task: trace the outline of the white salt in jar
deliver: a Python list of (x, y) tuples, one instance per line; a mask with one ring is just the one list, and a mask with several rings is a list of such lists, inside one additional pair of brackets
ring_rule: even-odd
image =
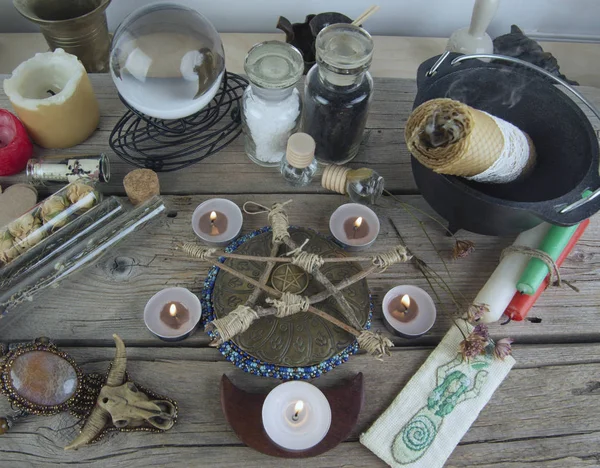
[(245, 140), (245, 152), (252, 161), (262, 166), (278, 166), (285, 154), (287, 142), (290, 136), (297, 131), (300, 122), (302, 105), (299, 93), (295, 86), (301, 77), (304, 65), (302, 55), (295, 47), (280, 41), (268, 41), (255, 45), (249, 52), (245, 61), (245, 70), (250, 82), (242, 97), (242, 117)]

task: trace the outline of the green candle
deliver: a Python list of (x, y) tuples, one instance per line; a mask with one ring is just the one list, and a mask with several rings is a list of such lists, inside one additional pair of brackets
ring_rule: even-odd
[[(552, 226), (544, 238), (538, 249), (547, 253), (555, 262), (566, 246), (576, 230), (579, 224), (567, 227), (556, 226)], [(533, 257), (529, 262), (526, 268), (517, 284), (517, 289), (523, 294), (531, 295), (535, 293), (549, 272), (548, 267), (542, 260)]]
[[(549, 230), (538, 249), (546, 253), (555, 261), (556, 261), (577, 229), (579, 224), (567, 227), (557, 226), (552, 226)], [(532, 258), (529, 262), (525, 270), (517, 283), (517, 289), (522, 293), (528, 295), (533, 295), (538, 289), (549, 272), (548, 267), (544, 262), (536, 258)], [(583, 198), (588, 197), (592, 192), (587, 190), (582, 194)]]

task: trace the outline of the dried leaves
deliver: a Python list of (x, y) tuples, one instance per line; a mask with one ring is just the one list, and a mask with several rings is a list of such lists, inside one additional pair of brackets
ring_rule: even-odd
[(460, 352), (467, 361), (480, 355), (490, 355), (498, 359), (503, 360), (512, 353), (511, 344), (515, 341), (510, 338), (503, 338), (496, 342), (491, 339), (489, 335), (489, 331), (488, 326), (482, 323), (475, 326), (471, 332), (460, 344)]
[(474, 242), (465, 240), (456, 239), (455, 245), (452, 252), (452, 258), (455, 260), (460, 258), (464, 258), (468, 256), (475, 250), (475, 246)]

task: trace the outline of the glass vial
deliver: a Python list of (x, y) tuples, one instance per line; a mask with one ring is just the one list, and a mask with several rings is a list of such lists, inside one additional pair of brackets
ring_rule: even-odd
[(103, 153), (95, 155), (89, 155), (79, 156), (75, 155), (67, 156), (61, 158), (55, 157), (44, 159), (30, 159), (27, 164), (26, 173), (28, 182), (38, 185), (45, 185), (49, 182), (58, 183), (70, 183), (82, 178), (87, 178), (95, 182), (109, 182), (110, 178), (110, 166), (108, 157)]
[(242, 97), (242, 120), (245, 139), (245, 152), (252, 161), (262, 166), (277, 167), (285, 155), (288, 138), (299, 128), (302, 108), (300, 95), (295, 86), (302, 76), (304, 65), (302, 55), (295, 47), (280, 41), (267, 41), (255, 45), (246, 56), (244, 67), (250, 82)]
[(324, 169), (321, 181), (323, 188), (346, 195), (355, 203), (368, 204), (375, 204), (381, 196), (384, 189), (384, 178), (375, 171), (368, 168), (351, 169), (343, 166), (331, 165)]
[(286, 157), (281, 160), (280, 171), (286, 181), (293, 186), (299, 187), (308, 185), (311, 181), (317, 169), (317, 162), (314, 157), (315, 155), (315, 141), (311, 136), (305, 133), (295, 133), (289, 139), (287, 144)]
[(307, 74), (305, 85), (304, 106), (305, 106), (302, 127), (303, 131), (311, 135), (316, 140), (316, 157), (319, 162), (330, 164), (343, 164), (353, 159), (356, 155), (363, 137), (374, 84), (368, 70), (372, 59), (373, 43), (371, 36), (362, 28), (348, 24), (334, 24), (323, 29), (318, 35), (315, 43), (317, 63)]

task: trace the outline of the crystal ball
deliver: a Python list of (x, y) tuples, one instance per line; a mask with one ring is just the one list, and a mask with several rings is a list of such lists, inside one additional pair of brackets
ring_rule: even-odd
[(140, 8), (125, 18), (115, 32), (110, 53), (110, 70), (112, 78), (121, 96), (131, 107), (148, 116), (163, 119), (178, 119), (194, 114), (208, 105), (219, 89), (225, 70), (224, 50), (219, 34), (211, 23), (194, 9), (175, 4), (159, 3)]

